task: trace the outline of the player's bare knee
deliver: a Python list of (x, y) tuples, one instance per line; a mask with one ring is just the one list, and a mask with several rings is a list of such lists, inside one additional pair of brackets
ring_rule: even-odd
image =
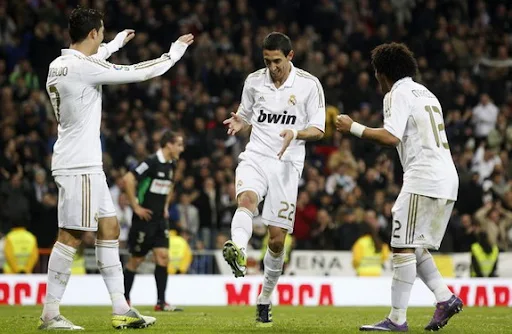
[(167, 266), (169, 262), (169, 258), (168, 255), (157, 255), (156, 259), (156, 263), (160, 266), (168, 267)]
[(255, 212), (258, 204), (258, 198), (257, 196), (254, 192), (248, 191), (240, 193), (237, 200), (238, 203), (238, 207), (241, 207), (246, 208), (252, 212)]
[(287, 230), (280, 228), (272, 226), (270, 226), (269, 229), (269, 237), (268, 246), (271, 251), (277, 254), (281, 253), (283, 251)]
[(268, 246), (270, 250), (274, 253), (278, 254), (282, 252), (284, 248), (284, 241), (282, 241), (276, 238), (272, 239), (273, 238), (269, 238)]
[(82, 241), (82, 237), (85, 231), (66, 229), (59, 229), (58, 237), (57, 241), (68, 246), (72, 247), (76, 249), (77, 248), (81, 245)]
[(144, 257), (130, 257), (126, 265), (126, 268), (131, 271), (136, 271), (137, 269), (144, 260)]
[(155, 256), (155, 261), (157, 265), (162, 266), (167, 266), (169, 262), (169, 257), (167, 249), (162, 249), (154, 252)]
[(100, 218), (98, 224), (98, 228), (97, 239), (104, 240), (118, 240), (120, 232), (120, 227), (116, 217), (103, 217), (105, 218)]

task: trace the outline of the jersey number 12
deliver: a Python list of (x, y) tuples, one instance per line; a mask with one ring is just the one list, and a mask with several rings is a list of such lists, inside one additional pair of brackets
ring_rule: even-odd
[(442, 123), (436, 123), (434, 116), (435, 113), (439, 114), (442, 119), (442, 114), (438, 107), (436, 106), (425, 106), (425, 111), (429, 113), (430, 121), (432, 129), (437, 146), (438, 147), (444, 147), (445, 149), (449, 149), (449, 146), (447, 142), (442, 142), (441, 139), (440, 132), (445, 130), (444, 124)]
[(51, 102), (54, 109), (55, 114), (57, 122), (60, 123), (60, 101), (61, 103), (60, 95), (55, 85), (53, 85), (49, 86), (49, 92), (55, 95), (51, 97)]

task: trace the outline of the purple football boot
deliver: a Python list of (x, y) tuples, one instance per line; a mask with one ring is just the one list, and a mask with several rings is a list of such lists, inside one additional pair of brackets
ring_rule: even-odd
[(456, 314), (462, 311), (463, 307), (463, 303), (461, 299), (454, 295), (448, 300), (443, 302), (436, 303), (436, 309), (434, 313), (433, 317), (430, 322), (425, 328), (425, 330), (433, 331), (437, 331), (446, 325), (451, 317)]
[(401, 325), (396, 324), (393, 322), (388, 318), (387, 318), (382, 321), (373, 325), (365, 325), (360, 327), (360, 331), (380, 331), (401, 332), (406, 332), (408, 331), (408, 327), (407, 322)]

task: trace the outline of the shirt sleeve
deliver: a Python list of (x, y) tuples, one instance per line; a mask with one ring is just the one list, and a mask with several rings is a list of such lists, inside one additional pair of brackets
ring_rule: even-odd
[(138, 182), (139, 181), (143, 179), (150, 174), (155, 164), (154, 160), (151, 156), (150, 158), (148, 158), (131, 171), (134, 175)]
[(307, 128), (311, 127), (315, 127), (325, 133), (325, 122), (326, 118), (325, 101), (324, 93), (323, 88), (321, 84), (317, 78), (315, 78), (315, 84), (312, 88), (306, 102), (306, 111), (308, 115), (308, 121)]
[(247, 124), (251, 124), (251, 120), (253, 112), (252, 109), (254, 102), (254, 96), (251, 88), (249, 82), (248, 84), (249, 79), (246, 79), (243, 89), (242, 93), (241, 102), (237, 111), (237, 113)]
[(111, 55), (119, 50), (118, 44), (117, 41), (112, 40), (114, 41), (112, 41), (108, 43), (104, 43), (100, 44), (99, 48), (97, 53), (89, 57), (91, 57), (97, 59), (104, 60), (108, 59)]
[(177, 61), (173, 59), (167, 54), (164, 54), (159, 58), (132, 65), (118, 65), (93, 57), (85, 57), (80, 67), (82, 80), (91, 85), (116, 84), (121, 84), (139, 82), (147, 80), (161, 75), (168, 71)]
[(385, 129), (401, 141), (404, 134), (405, 130), (411, 111), (407, 102), (405, 96), (395, 91), (395, 92), (386, 94), (384, 98), (384, 129)]

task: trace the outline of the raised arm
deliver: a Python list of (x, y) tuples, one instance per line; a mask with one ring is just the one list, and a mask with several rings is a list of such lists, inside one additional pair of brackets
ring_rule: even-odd
[(131, 29), (127, 29), (117, 34), (115, 38), (111, 42), (107, 43), (102, 43), (99, 48), (97, 53), (90, 57), (101, 60), (105, 60), (109, 58), (112, 54), (116, 52), (121, 48), (125, 46), (129, 41), (135, 37), (135, 31)]
[(133, 65), (117, 65), (92, 57), (85, 57), (84, 65), (81, 69), (82, 80), (92, 85), (117, 84), (131, 83), (144, 81), (161, 75), (168, 71), (184, 54), (188, 46), (193, 43), (193, 35), (189, 34), (180, 37), (171, 47), (168, 53), (163, 54), (160, 58), (158, 58)]
[(397, 146), (400, 142), (404, 134), (408, 118), (410, 114), (410, 110), (406, 100), (403, 96), (395, 92), (392, 99), (390, 93), (387, 94), (384, 99), (384, 126), (381, 128), (370, 128), (354, 121), (347, 115), (339, 115), (336, 122), (336, 129), (343, 133), (349, 132), (357, 137), (367, 139), (386, 146)]

